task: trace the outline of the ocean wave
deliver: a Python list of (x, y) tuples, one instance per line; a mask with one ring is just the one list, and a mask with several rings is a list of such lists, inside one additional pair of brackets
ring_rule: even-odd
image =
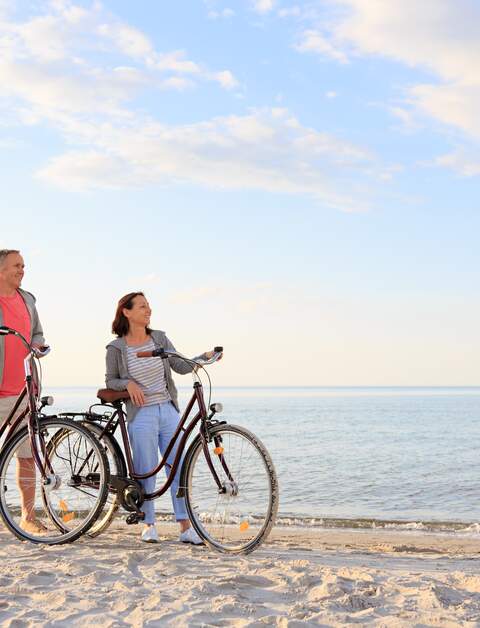
[(359, 518), (351, 519), (347, 518), (315, 517), (279, 516), (276, 522), (276, 526), (285, 527), (336, 529), (381, 530), (415, 531), (442, 533), (451, 533), (480, 534), (480, 522), (478, 523), (455, 521), (421, 521), (389, 520), (369, 518)]
[[(442, 521), (421, 521), (393, 520), (369, 518), (346, 518), (324, 517), (294, 516), (279, 515), (276, 520), (276, 527), (311, 529), (381, 530), (422, 532), (429, 533), (444, 533), (451, 534), (480, 535), (480, 522)], [(172, 513), (156, 511), (156, 516), (161, 521), (170, 521), (173, 517)], [(253, 514), (242, 516), (242, 520), (247, 519), (253, 526), (262, 520)], [(238, 516), (232, 515), (227, 524), (233, 524), (237, 523)], [(205, 512), (201, 516), (205, 519)]]

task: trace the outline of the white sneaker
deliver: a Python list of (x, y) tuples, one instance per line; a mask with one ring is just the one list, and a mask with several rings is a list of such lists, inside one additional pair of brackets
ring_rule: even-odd
[(158, 534), (155, 525), (146, 525), (142, 531), (141, 535), (141, 539), (143, 542), (152, 543), (157, 543), (159, 539), (158, 538)]
[(181, 533), (179, 538), (180, 542), (193, 544), (196, 545), (204, 545), (204, 542), (193, 528), (194, 527), (189, 527), (188, 529)]

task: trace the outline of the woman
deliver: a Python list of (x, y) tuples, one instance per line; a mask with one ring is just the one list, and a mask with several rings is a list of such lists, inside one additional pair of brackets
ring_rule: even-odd
[[(106, 358), (106, 387), (116, 390), (128, 390), (130, 397), (127, 406), (128, 431), (131, 444), (135, 471), (141, 474), (152, 470), (158, 463), (158, 449), (163, 454), (176, 430), (180, 419), (177, 392), (171, 373), (171, 368), (178, 373), (185, 374), (193, 370), (192, 365), (178, 358), (170, 357), (166, 360), (155, 358), (137, 358), (137, 352), (153, 350), (157, 346), (174, 352), (176, 350), (164, 332), (150, 329), (151, 307), (142, 292), (132, 292), (120, 299), (112, 326), (112, 332), (117, 335), (117, 339), (108, 344)], [(171, 486), (171, 494), (175, 516), (180, 526), (180, 541), (195, 544), (202, 544), (202, 540), (191, 526), (186, 512), (184, 499), (176, 497), (179, 480), (179, 470)], [(155, 524), (154, 500), (144, 501), (142, 508), (145, 514), (144, 525), (141, 536), (143, 542), (159, 542)], [(140, 481), (146, 493), (155, 491), (155, 477)], [(172, 464), (177, 450), (177, 442), (171, 451), (167, 463)], [(197, 357), (208, 359), (214, 354), (211, 350)]]

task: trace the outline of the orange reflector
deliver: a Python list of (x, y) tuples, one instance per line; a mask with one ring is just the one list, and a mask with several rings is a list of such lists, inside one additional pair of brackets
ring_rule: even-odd
[(241, 522), (239, 527), (242, 532), (247, 530), (249, 527), (249, 523), (246, 521), (242, 521), (244, 522)]
[(224, 448), (219, 446), (214, 449), (214, 453), (217, 455), (219, 455), (223, 454), (224, 450)]
[(62, 520), (66, 523), (70, 521), (75, 518), (75, 513), (73, 512), (69, 512), (71, 513), (65, 513), (62, 518)]
[(68, 509), (66, 502), (64, 500), (60, 500), (59, 503), (59, 508), (64, 511), (67, 511)]

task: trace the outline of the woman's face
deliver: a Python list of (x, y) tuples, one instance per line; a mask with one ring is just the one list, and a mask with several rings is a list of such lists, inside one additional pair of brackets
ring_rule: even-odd
[(149, 325), (150, 321), (151, 313), (151, 309), (148, 302), (144, 296), (139, 295), (134, 297), (132, 301), (132, 309), (124, 309), (123, 312), (126, 317), (130, 323), (141, 325), (145, 327)]

